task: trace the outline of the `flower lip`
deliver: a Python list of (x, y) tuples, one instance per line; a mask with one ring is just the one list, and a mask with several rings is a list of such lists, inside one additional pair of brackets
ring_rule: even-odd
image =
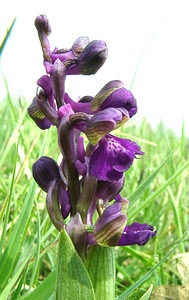
[(137, 155), (141, 155), (145, 154), (140, 150), (140, 147), (136, 143), (129, 140), (128, 139), (118, 138), (108, 133), (104, 138), (100, 140), (98, 146), (94, 151), (90, 159), (90, 167), (89, 171), (92, 176), (96, 176), (98, 180), (110, 181), (119, 180), (123, 176), (123, 172), (127, 171), (131, 166), (133, 162)]
[(150, 239), (152, 237), (156, 236), (157, 232), (157, 230), (154, 231), (154, 227), (145, 223), (143, 224), (136, 222), (132, 224), (127, 226), (126, 226), (120, 239), (117, 245), (120, 246), (125, 246), (137, 244), (138, 246), (142, 246), (146, 244)]

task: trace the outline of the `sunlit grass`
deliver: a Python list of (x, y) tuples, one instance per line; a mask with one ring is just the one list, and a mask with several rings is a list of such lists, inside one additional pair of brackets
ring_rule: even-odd
[[(166, 129), (162, 123), (155, 129), (152, 128), (145, 119), (140, 125), (125, 125), (118, 133), (121, 137), (133, 139), (140, 145), (145, 154), (141, 159), (135, 161), (134, 165), (126, 174), (126, 180), (122, 195), (130, 200), (130, 207), (128, 211), (128, 225), (134, 221), (150, 223), (158, 230), (157, 237), (152, 239), (146, 246), (119, 247), (115, 248), (117, 273), (116, 284), (116, 293), (120, 296), (123, 292), (128, 291), (127, 295), (123, 294), (119, 299), (124, 299), (137, 288), (149, 288), (152, 283), (154, 287), (160, 285), (184, 285), (186, 279), (178, 267), (178, 255), (186, 253), (189, 249), (189, 241), (186, 233), (188, 229), (189, 215), (189, 204), (188, 200), (189, 188), (189, 156), (188, 152), (189, 144), (189, 139), (184, 133), (184, 127), (180, 136), (176, 136), (171, 130)], [(45, 194), (40, 190), (32, 179), (31, 168), (33, 163), (42, 155), (48, 155), (57, 160), (59, 153), (56, 137), (56, 127), (48, 131), (40, 131), (27, 114), (27, 104), (23, 101), (17, 102), (7, 98), (0, 102), (1, 123), (0, 138), (0, 164), (1, 170), (0, 185), (0, 283), (1, 299), (19, 299), (37, 287), (56, 268), (56, 254), (58, 235), (48, 217), (45, 205)], [(151, 270), (160, 262), (158, 268)]]

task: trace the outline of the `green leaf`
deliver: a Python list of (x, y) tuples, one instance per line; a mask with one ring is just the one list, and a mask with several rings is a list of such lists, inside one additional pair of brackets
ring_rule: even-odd
[(115, 268), (114, 249), (110, 247), (106, 247), (98, 245), (94, 245), (96, 246), (92, 246), (89, 252), (87, 260), (87, 268), (94, 288), (96, 299), (101, 300), (113, 300), (115, 297)]
[(75, 299), (80, 300), (96, 300), (94, 293), (93, 287), (88, 273), (71, 240), (64, 228), (60, 231), (60, 238), (59, 243), (57, 265), (57, 271), (56, 294), (56, 300), (71, 300)]

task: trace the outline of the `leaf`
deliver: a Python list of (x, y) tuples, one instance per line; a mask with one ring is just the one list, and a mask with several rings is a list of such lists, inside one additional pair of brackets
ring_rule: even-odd
[(94, 293), (93, 287), (88, 273), (71, 240), (64, 228), (60, 231), (60, 238), (59, 243), (57, 265), (57, 270), (56, 293), (56, 300), (71, 300), (75, 299), (80, 300), (96, 300)]
[(94, 289), (96, 297), (97, 300), (113, 300), (115, 297), (115, 266), (114, 249), (110, 247), (101, 246), (99, 245), (94, 245), (96, 246), (92, 246), (89, 252), (87, 260), (87, 267)]

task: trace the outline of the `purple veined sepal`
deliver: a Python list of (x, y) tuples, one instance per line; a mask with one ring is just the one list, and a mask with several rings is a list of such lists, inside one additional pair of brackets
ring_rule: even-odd
[(133, 245), (137, 244), (138, 246), (142, 246), (146, 244), (152, 237), (156, 236), (157, 232), (157, 230), (154, 230), (154, 227), (145, 223), (143, 224), (136, 222), (130, 225), (127, 225), (123, 231), (123, 232), (119, 241), (117, 244), (119, 246), (124, 246)]
[(105, 42), (101, 40), (94, 40), (90, 42), (81, 53), (78, 59), (78, 65), (80, 69), (81, 74), (86, 75), (95, 74), (105, 62), (107, 58), (108, 52), (108, 50)]
[(102, 214), (98, 219), (95, 224), (94, 238), (96, 243), (105, 246), (116, 246), (119, 241), (126, 224), (127, 220), (127, 216), (126, 214), (128, 206), (128, 200), (121, 198), (121, 200), (117, 201), (116, 201), (112, 204), (107, 206)]
[(127, 110), (128, 118), (131, 118), (137, 111), (137, 104), (136, 100), (131, 92), (124, 87), (123, 83), (119, 80), (113, 80), (109, 82), (96, 94), (96, 95), (91, 102), (91, 109), (92, 111), (103, 110), (107, 108), (113, 107), (116, 108), (121, 108)]

